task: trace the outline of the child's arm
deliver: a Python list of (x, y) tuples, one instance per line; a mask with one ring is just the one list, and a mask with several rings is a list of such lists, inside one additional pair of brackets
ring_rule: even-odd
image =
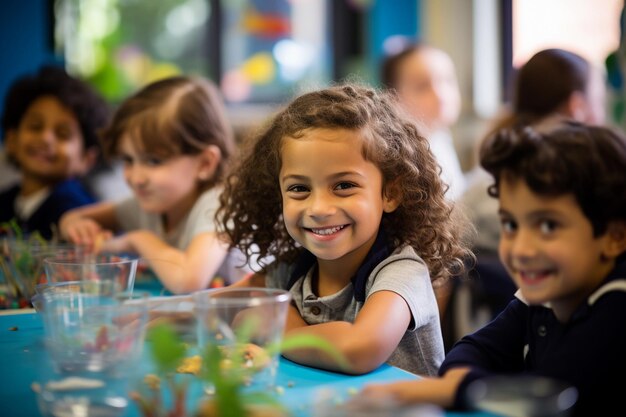
[(421, 403), (432, 403), (448, 408), (459, 405), (454, 402), (463, 396), (458, 389), (466, 389), (469, 382), (492, 373), (516, 374), (523, 371), (525, 359), (524, 346), (528, 343), (524, 337), (527, 327), (528, 306), (518, 300), (510, 303), (498, 317), (474, 333), (464, 336), (448, 353), (440, 368), (443, 376), (436, 378), (425, 378), (415, 381), (408, 381), (385, 384), (374, 384), (366, 386), (361, 394), (369, 398), (373, 396), (390, 399), (402, 405)]
[(134, 252), (147, 261), (153, 271), (168, 290), (176, 294), (187, 293), (207, 288), (211, 280), (221, 265), (227, 254), (228, 246), (213, 232), (200, 233), (193, 237), (186, 250), (181, 250), (168, 244), (154, 233), (146, 230), (134, 230), (104, 242), (101, 249), (106, 251), (121, 252)]
[(453, 407), (457, 391), (464, 377), (466, 376), (470, 369), (466, 367), (449, 369), (442, 377), (426, 378), (410, 381), (405, 381), (382, 384), (373, 384), (365, 386), (364, 388), (355, 399), (357, 402), (359, 398), (368, 398), (369, 402), (373, 398), (379, 398), (383, 401), (392, 401), (400, 406), (423, 403), (434, 404), (445, 408), (449, 408)]
[(250, 273), (249, 275), (234, 283), (228, 286), (231, 287), (256, 287), (265, 288), (265, 275), (258, 273)]
[(311, 325), (307, 325), (301, 318), (291, 317), (298, 312), (290, 311), (286, 332), (286, 336), (294, 336), (300, 334), (314, 334), (327, 340), (348, 360), (349, 368), (343, 368), (329, 356), (320, 351), (304, 349), (285, 352), (284, 356), (296, 362), (315, 367), (354, 374), (366, 373), (373, 370), (385, 362), (397, 347), (410, 324), (411, 314), (408, 306), (401, 296), (391, 291), (378, 291), (370, 296), (356, 318), (354, 323), (343, 321), (337, 321)]
[(90, 246), (94, 246), (96, 242), (110, 238), (119, 227), (115, 211), (115, 205), (111, 202), (101, 202), (73, 209), (65, 213), (61, 218), (59, 222), (60, 233), (63, 238), (74, 243)]

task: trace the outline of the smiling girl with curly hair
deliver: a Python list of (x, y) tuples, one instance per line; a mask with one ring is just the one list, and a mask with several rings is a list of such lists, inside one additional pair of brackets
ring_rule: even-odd
[(444, 351), (434, 286), (463, 270), (463, 260), (471, 255), (462, 239), (465, 224), (444, 196), (446, 189), (439, 176), (440, 169), (429, 149), (428, 142), (399, 107), (393, 95), (351, 83), (302, 94), (275, 116), (244, 150), (238, 164), (228, 177), (217, 215), (218, 223), (233, 244), (247, 254), (249, 262), (259, 262), (263, 269), (249, 279), (236, 284), (290, 289), (294, 301), (287, 321), (286, 334), (310, 333), (327, 338), (348, 360), (348, 365), (340, 365), (320, 353), (302, 350), (285, 353), (288, 358), (307, 365), (351, 373), (369, 372), (385, 362), (421, 375), (434, 375), (443, 359)]

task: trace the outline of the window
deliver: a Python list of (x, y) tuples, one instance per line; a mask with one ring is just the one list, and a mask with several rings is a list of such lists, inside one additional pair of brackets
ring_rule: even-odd
[(608, 122), (624, 127), (626, 123), (626, 101), (622, 83), (623, 75), (619, 65), (617, 53), (622, 35), (621, 16), (624, 5), (623, 0), (552, 0), (548, 1), (538, 0), (511, 0), (512, 4), (512, 66), (517, 67), (525, 62), (537, 51), (548, 48), (563, 48), (579, 54), (594, 64), (606, 70), (608, 77), (608, 99), (607, 106)]
[(332, 77), (331, 54), (329, 43), (329, 31), (326, 25), (327, 20), (326, 1), (253, 0), (232, 2), (226, 0), (221, 2), (221, 69), (221, 86), (226, 99), (231, 102), (264, 102), (281, 101), (293, 95), (297, 89), (312, 85), (326, 84)]
[(55, 0), (56, 43), (65, 59), (69, 71), (91, 81), (106, 98), (113, 102), (118, 102), (141, 86), (157, 79), (176, 74), (202, 75), (218, 83), (229, 103), (260, 103), (281, 101), (300, 89), (327, 83), (332, 77), (332, 53), (329, 35), (326, 0), (238, 0)]
[(513, 0), (512, 7), (512, 41), (513, 65), (516, 67), (522, 64), (536, 52), (542, 49), (556, 47), (570, 50), (577, 53), (598, 65), (604, 65), (604, 61), (610, 53), (616, 51), (619, 45), (620, 31), (619, 25), (621, 12), (623, 5), (623, 0), (596, 0), (592, 1), (584, 0)]

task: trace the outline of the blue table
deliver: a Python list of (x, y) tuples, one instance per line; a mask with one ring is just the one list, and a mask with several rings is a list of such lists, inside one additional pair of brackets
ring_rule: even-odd
[[(18, 311), (0, 314), (0, 415), (15, 417), (31, 417), (40, 415), (37, 407), (35, 395), (30, 385), (37, 379), (37, 370), (42, 366), (46, 366), (47, 356), (44, 349), (42, 335), (43, 329), (40, 316), (32, 311), (25, 312)], [(280, 396), (280, 401), (292, 411), (294, 417), (310, 417), (315, 393), (322, 388), (331, 389), (339, 396), (346, 396), (368, 383), (415, 379), (414, 375), (394, 367), (384, 365), (372, 372), (362, 376), (350, 376), (307, 367), (282, 359), (279, 368), (277, 383), (284, 391)], [(493, 415), (486, 413), (449, 413), (445, 416), (458, 416), (487, 417)], [(127, 416), (134, 417), (139, 415), (134, 404), (128, 409)]]

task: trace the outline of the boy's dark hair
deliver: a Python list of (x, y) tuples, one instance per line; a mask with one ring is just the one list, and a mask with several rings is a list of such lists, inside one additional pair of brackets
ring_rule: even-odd
[(3, 135), (6, 135), (7, 131), (18, 128), (23, 117), (30, 106), (34, 101), (43, 96), (53, 96), (66, 107), (73, 112), (79, 124), (84, 143), (84, 149), (99, 147), (98, 131), (106, 125), (109, 117), (109, 107), (102, 97), (85, 82), (68, 74), (63, 68), (55, 66), (43, 66), (37, 73), (23, 76), (14, 82), (5, 96), (4, 107), (1, 123)]
[(557, 196), (567, 194), (573, 194), (582, 211), (592, 224), (595, 237), (605, 233), (610, 221), (626, 221), (626, 139), (621, 132), (607, 127), (591, 126), (571, 121), (562, 121), (555, 124), (553, 121), (532, 127), (500, 130), (486, 140), (482, 145), (480, 153), (480, 164), (494, 177), (495, 182), (489, 189), (489, 194), (493, 197), (497, 197), (503, 176), (511, 177), (524, 180), (532, 191), (542, 196)]
[(175, 76), (151, 83), (126, 99), (116, 111), (110, 124), (101, 134), (106, 155), (111, 157), (119, 154), (119, 142), (124, 135), (130, 135), (134, 143), (143, 150), (165, 159), (178, 155), (193, 155), (201, 153), (208, 145), (215, 145), (220, 149), (221, 158), (213, 177), (206, 181), (204, 186), (209, 188), (222, 180), (235, 146), (234, 134), (228, 121), (224, 103), (217, 87), (207, 79), (196, 77)]

